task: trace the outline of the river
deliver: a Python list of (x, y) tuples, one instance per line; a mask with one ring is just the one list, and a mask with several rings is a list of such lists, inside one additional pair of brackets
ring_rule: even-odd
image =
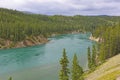
[[(88, 39), (90, 35), (91, 34), (88, 33), (84, 34), (65, 34), (59, 35), (49, 38), (50, 41), (48, 43), (35, 46), (22, 48), (10, 49), (4, 50), (0, 50), (0, 79), (3, 80), (8, 80), (8, 79), (11, 75), (13, 78), (13, 80), (58, 80), (60, 67), (59, 62), (59, 61), (62, 56), (63, 47), (64, 48), (65, 48), (70, 62), (71, 62), (73, 57), (74, 53), (76, 53), (78, 57), (80, 65), (86, 70), (87, 68), (87, 48), (92, 46), (94, 43), (94, 42)], [(71, 63), (70, 64), (69, 63), (71, 69)]]

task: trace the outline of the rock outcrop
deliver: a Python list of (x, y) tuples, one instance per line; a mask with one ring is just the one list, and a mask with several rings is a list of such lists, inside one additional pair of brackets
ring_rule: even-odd
[(91, 33), (91, 37), (90, 35), (89, 39), (97, 42), (102, 42), (103, 41), (102, 38), (99, 37), (97, 38), (93, 36), (92, 35)]

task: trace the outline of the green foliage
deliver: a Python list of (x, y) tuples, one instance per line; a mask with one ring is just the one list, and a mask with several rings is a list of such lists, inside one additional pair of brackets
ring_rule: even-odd
[(60, 76), (59, 80), (69, 80), (69, 73), (70, 73), (68, 68), (68, 64), (69, 62), (67, 58), (65, 49), (63, 49), (63, 56), (60, 61), (61, 67), (62, 67), (60, 71), (59, 78)]
[(92, 67), (92, 59), (91, 54), (90, 47), (88, 47), (88, 66), (90, 70)]
[(77, 80), (84, 80), (84, 77), (82, 76)]
[(97, 58), (96, 60), (97, 55), (97, 51), (95, 45), (93, 45), (92, 50), (92, 67), (95, 67), (97, 63), (96, 64)]
[(76, 54), (74, 54), (72, 67), (72, 80), (81, 80), (82, 78), (81, 79), (83, 72), (83, 71), (82, 67), (80, 67), (78, 62)]
[[(47, 37), (54, 33), (65, 33), (73, 31), (82, 31), (80, 32), (88, 31), (93, 32), (97, 27), (102, 26), (109, 26), (113, 24), (109, 21), (108, 17), (92, 16), (61, 16), (59, 15), (49, 16), (37, 14), (25, 14), (25, 13), (14, 10), (4, 9), (5, 8), (0, 8), (0, 38), (2, 38), (6, 40), (10, 40), (15, 42), (24, 40), (28, 37), (33, 36), (37, 36), (41, 35), (45, 37)], [(111, 18), (110, 18), (111, 20), (113, 19)]]
[(98, 56), (96, 47), (95, 46), (94, 44), (92, 47), (92, 54), (91, 51), (90, 47), (88, 47), (88, 66), (90, 70), (94, 70), (95, 68), (98, 64), (97, 60), (98, 61), (97, 55)]
[(120, 32), (120, 26), (119, 25), (115, 27), (111, 27), (107, 28), (105, 32), (103, 33), (102, 38), (103, 42), (101, 43), (99, 53), (100, 51), (99, 56), (100, 61), (104, 61), (106, 59), (111, 57), (120, 53), (120, 34), (119, 36)]
[(11, 76), (8, 80), (13, 80)]
[[(69, 76), (70, 72), (68, 66), (69, 61), (68, 60), (67, 58), (65, 49), (63, 49), (63, 56), (60, 61), (61, 67), (62, 67), (60, 71), (59, 78), (59, 80), (69, 80), (70, 79)], [(72, 80), (84, 80), (83, 75), (84, 72), (83, 71), (82, 67), (79, 66), (78, 60), (76, 54), (74, 54), (72, 65), (71, 75), (72, 74), (71, 76)]]
[(120, 18), (118, 17), (115, 19), (114, 17), (113, 20), (109, 19), (113, 22), (116, 21), (114, 24), (114, 26), (110, 26), (104, 27), (105, 26), (99, 27), (93, 32), (93, 36), (95, 37), (99, 37), (101, 39), (99, 47), (99, 53), (98, 58), (99, 56), (99, 62), (101, 62), (101, 63), (105, 61), (107, 59), (111, 57), (120, 53), (120, 34), (119, 36), (120, 32), (120, 26), (119, 21), (120, 23)]
[[(114, 72), (108, 73), (100, 77), (100, 78), (98, 78), (97, 80), (117, 80), (116, 78), (120, 75), (120, 71), (119, 70), (113, 71)], [(119, 79), (118, 80), (119, 80)]]

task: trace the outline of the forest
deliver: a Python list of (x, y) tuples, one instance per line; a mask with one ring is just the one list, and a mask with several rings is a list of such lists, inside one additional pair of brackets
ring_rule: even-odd
[[(119, 36), (120, 32), (120, 25), (119, 24), (117, 25), (112, 27), (102, 28), (100, 27), (97, 29), (96, 30), (94, 33), (95, 35), (93, 36), (99, 37), (103, 40), (99, 43), (99, 51), (97, 52), (99, 52), (98, 56), (99, 54), (99, 59), (104, 61), (104, 60), (116, 55), (120, 53), (120, 34)], [(103, 30), (104, 28), (104, 32)]]
[[(101, 64), (107, 59), (112, 57), (120, 53), (120, 17), (118, 16), (80, 16), (82, 15), (70, 16), (56, 15), (50, 16), (46, 15), (34, 14), (29, 14), (22, 12), (8, 9), (0, 8), (0, 45), (4, 45), (1, 41), (1, 39), (13, 41), (15, 43), (17, 42), (26, 40), (29, 36), (31, 38), (34, 36), (42, 36), (47, 38), (49, 37), (53, 34), (57, 34), (68, 33), (73, 31), (84, 32), (91, 32), (91, 33), (94, 37), (102, 39), (101, 40), (101, 41), (96, 44), (98, 45), (93, 45), (92, 49), (88, 48), (88, 66), (90, 70), (94, 70), (95, 67), (100, 65)], [(65, 48), (63, 51), (63, 58), (61, 58), (60, 63), (62, 65), (62, 69), (60, 75), (60, 80), (68, 80), (69, 69), (67, 67), (69, 66), (67, 66), (69, 62), (66, 55)], [(76, 78), (79, 80), (83, 80), (83, 77), (82, 79), (78, 79), (83, 73), (83, 72), (82, 68), (78, 65), (77, 57), (75, 54), (73, 60), (72, 80), (76, 80)], [(76, 72), (76, 69), (78, 69), (79, 72)], [(74, 75), (78, 73), (78, 77), (77, 75)]]
[[(7, 40), (10, 40), (14, 42), (25, 40), (27, 37), (43, 35), (45, 37), (49, 37), (51, 34), (56, 33), (65, 33), (73, 31), (87, 32), (91, 32), (93, 35), (93, 36), (102, 38), (103, 39), (102, 42), (103, 44), (100, 45), (100, 49), (104, 49), (102, 50), (100, 50), (103, 55), (105, 55), (104, 52), (105, 53), (109, 53), (109, 55), (106, 54), (106, 55), (107, 56), (103, 58), (111, 57), (111, 56), (116, 54), (120, 52), (119, 48), (120, 48), (119, 44), (120, 42), (120, 35), (119, 37), (120, 29), (119, 23), (120, 21), (120, 17), (118, 16), (82, 16), (78, 15), (74, 16), (67, 16), (57, 15), (51, 16), (36, 14), (27, 14), (19, 11), (6, 9), (2, 8), (0, 8), (0, 38)], [(102, 47), (103, 45), (104, 47), (104, 48)], [(2, 44), (1, 42), (0, 44)]]
[[(88, 59), (88, 69), (89, 67), (88, 71), (84, 72), (81, 66), (80, 66), (78, 61), (77, 58), (76, 54), (75, 53), (73, 59), (72, 64), (73, 62), (72, 66), (72, 70), (71, 71), (68, 67), (69, 62), (67, 57), (66, 54), (65, 50), (63, 50), (63, 59), (62, 57), (60, 61), (61, 67), (61, 68), (59, 76), (60, 80), (70, 80), (68, 79), (77, 80), (87, 80), (84, 77), (84, 76), (86, 73), (89, 74), (95, 71), (98, 67), (99, 66), (101, 65), (109, 59), (119, 54), (120, 54), (120, 27), (119, 25), (114, 26), (105, 28), (107, 27), (98, 27), (93, 33), (95, 34), (93, 34), (96, 38), (98, 37), (102, 40), (99, 42), (97, 42), (97, 44), (92, 46), (92, 48), (88, 47), (88, 51), (87, 55)], [(71, 74), (71, 76), (68, 75)], [(111, 80), (113, 80), (112, 78)]]
[(93, 32), (97, 27), (102, 26), (111, 26), (115, 25), (117, 20), (119, 19), (118, 17), (100, 16), (82, 16), (78, 15), (74, 16), (69, 16), (55, 15), (51, 16), (36, 14), (26, 14), (26, 13), (14, 10), (4, 9), (5, 8), (0, 8), (0, 38), (2, 38), (6, 40), (10, 40), (15, 42), (24, 40), (28, 37), (32, 36), (36, 36), (43, 35), (45, 37), (47, 37), (54, 33), (66, 33), (71, 31), (75, 31), (88, 32), (86, 31)]

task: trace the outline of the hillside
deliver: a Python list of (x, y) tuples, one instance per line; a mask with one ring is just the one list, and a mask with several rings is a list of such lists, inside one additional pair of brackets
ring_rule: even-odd
[[(102, 27), (110, 26), (114, 26), (120, 19), (120, 17), (110, 16), (82, 16), (78, 15), (74, 16), (66, 16), (58, 15), (50, 16), (38, 14), (26, 14), (22, 12), (14, 10), (7, 9), (1, 8), (0, 8), (0, 48), (12, 48), (17, 46), (21, 47), (26, 46), (36, 45), (39, 42), (40, 43), (44, 43), (48, 41), (47, 38), (48, 37), (49, 37), (53, 34), (59, 34), (66, 33), (74, 31), (81, 32), (93, 32), (97, 27), (104, 26)], [(40, 38), (36, 37), (39, 36)], [(26, 42), (27, 39), (27, 44)], [(21, 44), (24, 43), (26, 44)], [(39, 41), (37, 42), (35, 41)], [(44, 41), (45, 40), (47, 41)], [(31, 44), (28, 44), (29, 43)], [(22, 45), (24, 46), (21, 46)]]
[(117, 55), (107, 60), (106, 61), (105, 63), (100, 66), (93, 72), (87, 75), (85, 80), (120, 80), (120, 54)]

